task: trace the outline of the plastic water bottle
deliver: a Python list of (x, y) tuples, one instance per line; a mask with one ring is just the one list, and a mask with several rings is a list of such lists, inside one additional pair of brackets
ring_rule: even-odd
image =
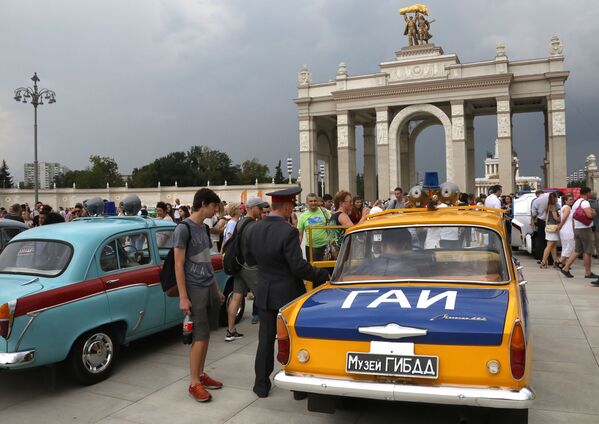
[(187, 316), (186, 314), (184, 321), (183, 320), (182, 333), (182, 340), (183, 344), (191, 344), (192, 342), (193, 322), (188, 314)]

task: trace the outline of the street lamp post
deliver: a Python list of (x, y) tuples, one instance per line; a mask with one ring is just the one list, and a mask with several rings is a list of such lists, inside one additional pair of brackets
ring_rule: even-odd
[(16, 89), (14, 99), (17, 101), (24, 103), (31, 103), (34, 108), (34, 179), (35, 203), (37, 203), (39, 199), (39, 187), (37, 143), (37, 107), (44, 104), (43, 99), (47, 100), (49, 104), (55, 103), (55, 92), (51, 90), (44, 88), (39, 89), (37, 84), (40, 80), (35, 71), (33, 77), (30, 79), (34, 82), (33, 87), (20, 87)]
[(324, 183), (325, 175), (325, 166), (322, 162), (319, 166), (319, 177), (321, 185), (321, 197), (325, 196), (324, 195), (325, 189)]
[(289, 183), (290, 184), (292, 183), (292, 179), (291, 177), (293, 169), (293, 159), (289, 156), (287, 159), (287, 167)]

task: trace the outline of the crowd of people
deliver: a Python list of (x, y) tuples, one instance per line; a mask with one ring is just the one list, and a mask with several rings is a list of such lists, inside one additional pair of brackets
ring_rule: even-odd
[(230, 341), (243, 337), (235, 328), (235, 314), (241, 300), (250, 290), (254, 292), (255, 313), (259, 319), (259, 340), (255, 362), (255, 380), (253, 390), (260, 398), (268, 396), (271, 386), (270, 376), (274, 367), (274, 344), (276, 337), (278, 309), (305, 292), (304, 280), (311, 280), (318, 284), (329, 279), (329, 273), (325, 270), (313, 267), (303, 257), (299, 241), (299, 233), (294, 224), (294, 199), (300, 189), (293, 188), (272, 193), (272, 205), (256, 197), (251, 198), (243, 205), (235, 203), (224, 205), (212, 190), (205, 188), (199, 190), (194, 197), (190, 217), (183, 221), (188, 225), (178, 225), (173, 236), (175, 271), (180, 301), (180, 309), (193, 320), (193, 341), (189, 352), (190, 382), (188, 393), (195, 401), (202, 402), (208, 401), (213, 397), (209, 391), (222, 388), (223, 384), (209, 376), (204, 369), (211, 331), (217, 328), (219, 307), (225, 296), (220, 292), (211, 263), (210, 251), (214, 248), (214, 235), (219, 235), (222, 231), (221, 248), (226, 250), (227, 242), (234, 240), (239, 242), (241, 256), (236, 258), (243, 265), (234, 277), (234, 295), (228, 307), (229, 319), (225, 340)]
[[(39, 226), (64, 222), (70, 220), (68, 218), (77, 212), (77, 207), (66, 210), (61, 207), (56, 211), (49, 205), (37, 202), (33, 209), (27, 204), (21, 204), (15, 203), (8, 208), (0, 207), (0, 219), (7, 219), (21, 222), (25, 224), (30, 228)], [(80, 214), (83, 210), (82, 205), (77, 204), (81, 207), (78, 210)]]
[[(536, 192), (536, 198), (532, 204), (532, 216), (536, 224), (535, 244), (534, 253), (541, 268), (547, 268), (551, 265), (560, 270), (563, 275), (568, 278), (575, 277), (571, 272), (572, 266), (578, 257), (582, 256), (583, 260), (585, 278), (596, 279), (590, 283), (595, 286), (599, 286), (599, 276), (591, 271), (592, 257), (597, 258), (599, 253), (599, 202), (597, 198), (597, 194), (588, 187), (581, 187), (580, 196), (577, 200), (570, 194), (565, 195), (560, 200), (555, 192), (544, 193), (541, 189)], [(557, 248), (559, 242), (561, 246), (561, 252), (558, 256)]]
[[(315, 193), (307, 193), (305, 209), (296, 215), (296, 196), (302, 190), (295, 187), (272, 193), (272, 204), (257, 197), (250, 198), (244, 203), (225, 203), (210, 189), (200, 189), (195, 195), (191, 207), (182, 205), (178, 198), (173, 205), (160, 201), (155, 206), (156, 218), (186, 225), (177, 225), (171, 239), (174, 250), (176, 276), (180, 299), (180, 310), (193, 319), (193, 342), (189, 353), (190, 377), (189, 395), (198, 402), (208, 401), (213, 397), (208, 390), (220, 389), (223, 384), (204, 373), (204, 367), (211, 331), (217, 328), (219, 310), (224, 298), (215, 280), (210, 251), (217, 249), (223, 253), (229, 241), (238, 238), (241, 269), (234, 275), (233, 294), (228, 307), (228, 324), (224, 339), (229, 342), (242, 338), (235, 324), (238, 309), (244, 296), (254, 296), (252, 323), (260, 323), (258, 348), (256, 354), (254, 392), (260, 397), (268, 396), (271, 386), (270, 376), (273, 371), (277, 313), (279, 308), (305, 292), (304, 279), (318, 285), (330, 279), (330, 270), (313, 267), (311, 261), (334, 260), (343, 228), (365, 221), (370, 215), (392, 209), (400, 209), (413, 206), (400, 187), (395, 188), (392, 200), (368, 202), (346, 191), (320, 197)], [(536, 230), (534, 240), (538, 263), (544, 269), (551, 263), (569, 278), (573, 277), (571, 270), (576, 259), (582, 254), (586, 278), (595, 279), (591, 284), (599, 287), (599, 277), (591, 271), (591, 257), (599, 252), (599, 205), (596, 194), (584, 186), (577, 200), (569, 193), (560, 200), (555, 192), (538, 191), (531, 207)], [(68, 221), (88, 215), (82, 203), (78, 203), (72, 208), (55, 210), (40, 202), (31, 210), (28, 205), (13, 204), (8, 210), (0, 209), (0, 217), (24, 222), (30, 227)], [(513, 215), (513, 195), (503, 195), (501, 185), (490, 187), (488, 196), (461, 194), (457, 205), (462, 206), (482, 206), (504, 210), (506, 214), (506, 230), (510, 232)], [(438, 208), (447, 206), (434, 197), (427, 207)], [(148, 215), (148, 208), (143, 206), (138, 215)], [(561, 242), (561, 255), (556, 249)]]

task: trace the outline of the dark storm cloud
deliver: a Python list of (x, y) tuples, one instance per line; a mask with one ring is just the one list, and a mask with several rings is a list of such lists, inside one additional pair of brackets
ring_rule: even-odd
[[(334, 79), (339, 61), (346, 61), (350, 75), (377, 72), (379, 63), (393, 58), (393, 52), (404, 46), (403, 21), (397, 10), (410, 2), (345, 0), (297, 1), (252, 0), (222, 1), (181, 0), (80, 2), (73, 0), (46, 2), (22, 0), (4, 3), (0, 18), (2, 59), (0, 91), (0, 133), (3, 156), (18, 177), (22, 177), (22, 163), (32, 159), (32, 107), (15, 103), (11, 96), (15, 87), (26, 84), (35, 70), (42, 79), (41, 85), (56, 90), (58, 103), (40, 109), (40, 160), (58, 161), (72, 168), (86, 167), (90, 153), (115, 157), (123, 174), (173, 150), (185, 150), (195, 144), (203, 144), (228, 152), (236, 163), (255, 156), (272, 167), (291, 152), (298, 167), (297, 114), (291, 99), (296, 96), (297, 72), (305, 62), (310, 68), (314, 83)], [(593, 2), (568, 2), (567, 10), (562, 1), (527, 2), (519, 1), (430, 1), (433, 41), (448, 53), (457, 53), (463, 63), (494, 58), (496, 42), (505, 41), (509, 59), (546, 57), (551, 36), (556, 32), (563, 41), (567, 69), (573, 71), (567, 85), (568, 169), (581, 167), (587, 154), (598, 151), (595, 105), (598, 88), (596, 72), (599, 56), (594, 41), (598, 34), (599, 7)], [(534, 114), (514, 118), (514, 145), (521, 158), (522, 174), (538, 176), (543, 139), (542, 118)], [(419, 166), (431, 168), (445, 167), (440, 155), (424, 160), (424, 151), (443, 148), (440, 126), (425, 130), (418, 141)], [(477, 166), (493, 145), (495, 134), (494, 119), (476, 118)]]

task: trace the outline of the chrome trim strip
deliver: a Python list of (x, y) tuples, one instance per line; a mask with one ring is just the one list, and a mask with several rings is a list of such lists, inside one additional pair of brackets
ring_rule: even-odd
[(21, 286), (25, 286), (33, 283), (38, 281), (39, 279), (39, 277), (36, 277), (28, 281), (21, 283)]
[(358, 329), (359, 333), (378, 336), (388, 339), (398, 339), (408, 337), (425, 336), (428, 330), (402, 326), (396, 323), (390, 323), (384, 326), (359, 327)]
[(54, 305), (44, 308), (29, 312), (28, 315), (36, 314), (58, 307), (72, 303), (87, 299), (101, 295), (105, 295), (105, 291), (101, 291), (103, 292), (100, 292), (85, 296), (65, 302)]
[(149, 284), (146, 286), (151, 287), (160, 286), (161, 285), (160, 281), (159, 283), (155, 283)]
[(107, 294), (107, 293), (132, 287), (137, 286), (148, 286), (147, 284), (141, 283), (133, 284), (115, 288), (85, 296), (65, 302), (54, 305), (44, 308), (29, 312), (28, 315), (37, 314), (58, 307), (72, 303), (91, 298), (97, 296)]
[(108, 293), (112, 292), (129, 288), (134, 287), (140, 287), (138, 286), (148, 287), (148, 285), (144, 283), (136, 283), (132, 284), (119, 287), (117, 287), (109, 289), (106, 290), (106, 293)]
[(27, 351), (11, 353), (0, 353), (0, 368), (11, 368), (29, 364), (33, 362), (35, 358), (35, 350), (29, 350)]
[(30, 316), (30, 319), (25, 326), (22, 331), (18, 338), (15, 346), (15, 350), (18, 351), (19, 348), (22, 341), (27, 331), (32, 323), (39, 314), (40, 313), (29, 313), (28, 316)]
[(343, 396), (387, 400), (454, 405), (461, 405), (498, 408), (529, 409), (535, 398), (535, 393), (531, 387), (525, 387), (518, 390), (512, 390), (490, 387), (483, 387), (479, 388), (471, 387), (415, 385), (358, 381), (287, 374), (285, 371), (279, 371), (274, 378), (275, 384), (284, 389), (303, 392), (337, 396)]
[(133, 335), (140, 326), (143, 320), (145, 315), (145, 311), (143, 310), (142, 309), (139, 313), (138, 319), (131, 331), (131, 335), (132, 333)]

